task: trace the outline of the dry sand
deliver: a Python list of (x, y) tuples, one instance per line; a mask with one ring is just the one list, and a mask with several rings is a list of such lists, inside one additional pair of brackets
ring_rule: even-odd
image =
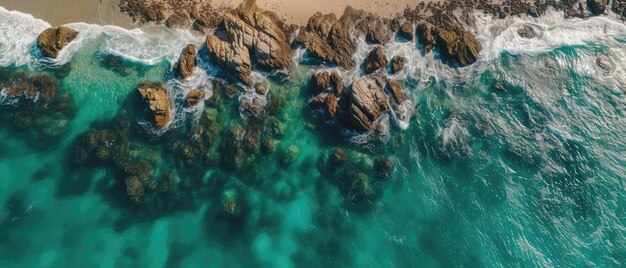
[[(116, 25), (128, 28), (133, 26), (129, 18), (120, 12), (117, 6), (117, 0), (0, 0), (0, 6), (10, 10), (17, 10), (47, 21), (54, 25), (58, 25), (76, 22), (81, 22)], [(289, 23), (302, 25), (306, 24), (310, 16), (317, 12), (342, 14), (344, 9), (349, 5), (356, 8), (365, 10), (385, 16), (390, 16), (402, 12), (407, 7), (414, 7), (420, 2), (433, 2), (439, 0), (257, 0), (257, 5), (265, 9), (274, 11)], [(200, 1), (210, 1), (213, 6), (237, 6), (242, 0), (196, 0)]]

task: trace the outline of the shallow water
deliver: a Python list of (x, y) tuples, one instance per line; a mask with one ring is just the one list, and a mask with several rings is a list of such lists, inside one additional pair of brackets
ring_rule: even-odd
[[(418, 52), (416, 44), (391, 44), (385, 49), (389, 57), (401, 52), (409, 58), (410, 67), (402, 74), (414, 103), (412, 117), (405, 126), (390, 118), (390, 132), (381, 142), (374, 137), (342, 138), (328, 122), (316, 122), (306, 107), (308, 74), (318, 67), (301, 64), (286, 82), (271, 76), (269, 103), (268, 116), (259, 135), (279, 141), (275, 152), (247, 154), (241, 169), (232, 169), (228, 149), (230, 130), (249, 127), (238, 109), (238, 97), (228, 98), (218, 84), (206, 82), (216, 79), (216, 69), (201, 59), (201, 67), (187, 84), (176, 81), (170, 67), (186, 43), (200, 44), (203, 39), (184, 32), (126, 30), (81, 24), (69, 25), (86, 33), (55, 62), (44, 62), (32, 47), (38, 31), (48, 27), (47, 23), (0, 9), (4, 20), (0, 24), (0, 73), (10, 77), (21, 71), (33, 76), (40, 73), (58, 77), (59, 91), (69, 93), (76, 110), (60, 137), (42, 141), (38, 127), (22, 129), (2, 118), (0, 153), (0, 267), (245, 267), (252, 266), (283, 267), (305, 266), (408, 267), (492, 266), (496, 267), (623, 266), (626, 261), (625, 193), (626, 165), (626, 97), (623, 83), (626, 76), (626, 27), (609, 19), (525, 21), (485, 21), (477, 29), (485, 48), (479, 63), (463, 69), (452, 68)], [(127, 198), (120, 171), (109, 164), (90, 162), (91, 166), (72, 166), (76, 141), (88, 131), (120, 128), (129, 142), (131, 160), (141, 159), (154, 165), (151, 178), (162, 184), (161, 174), (175, 170), (174, 186), (165, 193), (153, 192), (140, 202)], [(144, 135), (141, 114), (132, 102), (136, 85), (143, 81), (164, 81), (175, 104), (176, 119), (163, 136)], [(216, 115), (206, 127), (216, 133), (203, 162), (183, 163), (177, 141), (194, 142), (188, 135), (194, 124), (205, 124), (206, 113)], [(198, 109), (183, 109), (181, 100), (192, 86), (221, 98)], [(510, 34), (526, 22), (547, 30), (534, 45)], [(335, 148), (345, 151), (350, 160), (346, 167), (328, 171), (329, 156)], [(582, 27), (606, 28), (605, 35), (589, 36), (579, 34)], [(379, 174), (380, 159), (393, 163), (393, 172)], [(6, 18), (25, 26), (16, 35)], [(364, 43), (355, 58), (363, 57), (369, 49)], [(358, 171), (352, 185), (341, 184), (353, 176), (352, 169)], [(20, 107), (3, 105), (1, 115)], [(299, 153), (292, 160), (287, 152), (296, 146)], [(598, 58), (608, 62), (609, 69), (599, 68)], [(343, 78), (359, 75), (348, 71)], [(59, 71), (71, 66), (69, 73)], [(27, 50), (13, 49), (26, 45)]]

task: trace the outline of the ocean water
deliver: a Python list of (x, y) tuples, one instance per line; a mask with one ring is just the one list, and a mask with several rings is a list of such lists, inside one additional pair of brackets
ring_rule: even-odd
[[(225, 95), (219, 71), (199, 52), (199, 67), (186, 83), (176, 79), (171, 66), (187, 43), (202, 45), (203, 37), (184, 31), (170, 31), (156, 27), (131, 31), (109, 26), (69, 24), (82, 34), (53, 61), (42, 59), (34, 45), (37, 34), (50, 25), (29, 15), (0, 9), (0, 83), (2, 87), (0, 119), (0, 267), (517, 267), (623, 267), (626, 263), (626, 57), (626, 26), (612, 18), (565, 20), (556, 12), (538, 19), (511, 18), (502, 21), (479, 16), (476, 32), (484, 48), (478, 63), (460, 70), (441, 63), (434, 54), (422, 55), (416, 43), (392, 43), (384, 46), (388, 58), (400, 53), (408, 58), (408, 67), (395, 77), (404, 81), (412, 100), (400, 114), (389, 114), (384, 122), (388, 135), (344, 135), (329, 122), (318, 122), (307, 108), (309, 73), (326, 67), (308, 65), (300, 52), (294, 59), (298, 64), (289, 78), (255, 72), (254, 80), (269, 82), (269, 96), (258, 96), (249, 89), (231, 98)], [(171, 96), (175, 118), (166, 131), (153, 133), (134, 100), (136, 86), (143, 81), (163, 81)], [(58, 83), (57, 99), (47, 107), (10, 103), (6, 97), (7, 82), (20, 75), (32, 80), (43, 74)], [(130, 167), (138, 163), (149, 163), (151, 181), (141, 198), (129, 198), (124, 187)], [(269, 104), (260, 121), (238, 109), (245, 99), (259, 97)], [(208, 101), (196, 109), (182, 106), (188, 90), (196, 88), (203, 90)], [(113, 134), (103, 146), (84, 152), (86, 132)], [(124, 160), (76, 161), (81, 151), (92, 157), (118, 153), (116, 145), (125, 144)], [(261, 137), (261, 142), (275, 145), (274, 150), (261, 146), (262, 153), (246, 147), (247, 133)], [(514, 34), (522, 25), (531, 25), (538, 33), (539, 38), (527, 41)], [(355, 58), (359, 62), (371, 48), (361, 39)], [(341, 71), (345, 81), (360, 75), (357, 71)], [(341, 153), (348, 159), (343, 165), (332, 162)], [(194, 132), (199, 125), (205, 132)]]

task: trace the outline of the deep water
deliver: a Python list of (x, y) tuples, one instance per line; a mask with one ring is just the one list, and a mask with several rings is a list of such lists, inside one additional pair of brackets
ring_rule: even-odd
[[(626, 265), (626, 86), (626, 28), (606, 19), (564, 22), (528, 22), (545, 31), (542, 39), (534, 44), (507, 37), (522, 20), (485, 22), (504, 28), (494, 29), (484, 25), (478, 30), (485, 49), (479, 64), (458, 70), (441, 63), (431, 55), (419, 55), (417, 44), (390, 44), (386, 53), (405, 53), (411, 65), (401, 76), (414, 103), (414, 113), (407, 127), (389, 117), (389, 134), (382, 137), (345, 137), (331, 123), (316, 120), (307, 106), (309, 72), (320, 67), (300, 63), (289, 79), (255, 73), (255, 79), (269, 82), (268, 107), (259, 117), (243, 115), (238, 104), (251, 91), (229, 96), (221, 74), (200, 54), (200, 66), (188, 84), (178, 82), (171, 65), (186, 42), (201, 44), (202, 40), (187, 33), (130, 31), (79, 24), (74, 27), (90, 34), (57, 62), (43, 61), (33, 47), (33, 34), (16, 34), (6, 26), (12, 21), (31, 23), (38, 32), (48, 25), (25, 15), (0, 10), (5, 19), (0, 26), (1, 78), (0, 137), (0, 267), (306, 267), (618, 267)], [(176, 118), (166, 133), (156, 132), (146, 122), (134, 89), (143, 81), (163, 81), (175, 105)], [(58, 88), (54, 99), (44, 106), (41, 99), (7, 103), (7, 87), (18, 78), (28, 81), (53, 81), (45, 85)], [(198, 86), (206, 92), (207, 102), (199, 108), (185, 108), (182, 104), (187, 91)], [(604, 29), (605, 37), (569, 39), (582, 27)], [(144, 187), (141, 196), (129, 196), (128, 181), (140, 181)], [(138, 48), (135, 52), (116, 45), (108, 34)], [(357, 59), (370, 49), (363, 43)], [(30, 49), (9, 49), (24, 42)], [(359, 74), (344, 71), (344, 78)], [(529, 45), (526, 50), (512, 44)]]

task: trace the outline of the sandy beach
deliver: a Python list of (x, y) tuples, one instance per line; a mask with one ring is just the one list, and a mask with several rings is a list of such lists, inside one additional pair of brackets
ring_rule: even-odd
[[(128, 16), (120, 12), (116, 0), (0, 0), (0, 6), (9, 9), (31, 14), (36, 17), (47, 21), (54, 25), (58, 25), (76, 22), (81, 22), (116, 25), (128, 28), (133, 25)], [(315, 1), (305, 0), (257, 0), (258, 6), (275, 12), (291, 24), (305, 25), (312, 14), (317, 12), (341, 14), (345, 8), (349, 6), (386, 16), (402, 12), (407, 7), (413, 7), (423, 1), (438, 1), (436, 0), (320, 0)], [(235, 7), (240, 4), (240, 0), (233, 1), (227, 0), (209, 0), (213, 6), (228, 6)]]

